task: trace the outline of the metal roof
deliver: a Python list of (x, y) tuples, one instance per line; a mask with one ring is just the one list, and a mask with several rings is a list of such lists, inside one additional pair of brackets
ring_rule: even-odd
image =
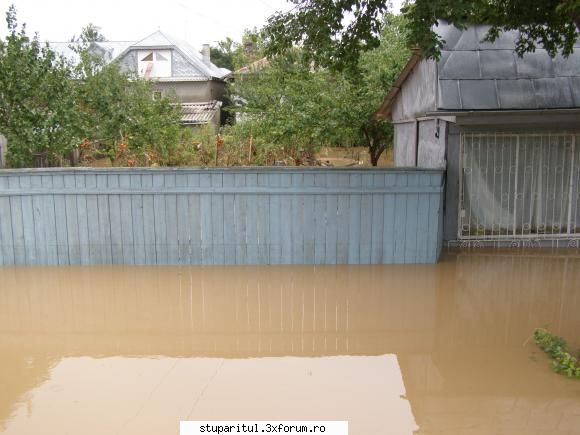
[(143, 49), (166, 48), (170, 47), (179, 50), (193, 66), (199, 70), (204, 75), (209, 78), (224, 78), (230, 74), (230, 70), (218, 67), (211, 62), (205, 63), (202, 58), (201, 53), (189, 44), (188, 42), (177, 39), (159, 30), (133, 44), (125, 50), (127, 52), (132, 49)]
[[(545, 49), (537, 48), (535, 52), (526, 54), (520, 58), (515, 51), (516, 42), (520, 34), (516, 31), (503, 32), (493, 43), (483, 41), (490, 26), (478, 25), (462, 30), (441, 21), (435, 30), (444, 40), (440, 58), (437, 64), (437, 77), (432, 78), (437, 81), (437, 110), (444, 111), (511, 110), (536, 110), (566, 108), (580, 108), (580, 39), (574, 46), (576, 50), (567, 59), (560, 55), (551, 58)], [(375, 115), (380, 118), (390, 118), (392, 107), (403, 84), (418, 63), (417, 52), (412, 57), (401, 73)]]
[[(482, 42), (490, 26), (477, 25), (462, 31), (451, 25), (440, 23), (436, 30), (445, 41), (437, 67), (438, 75), (438, 109), (449, 110), (493, 110), (516, 109), (542, 109), (580, 107), (580, 50), (573, 53), (567, 58), (558, 55), (552, 59), (544, 48), (537, 48), (535, 52), (526, 54), (520, 58), (515, 51), (516, 42), (520, 34), (516, 31), (504, 32), (494, 43)], [(580, 49), (580, 43), (574, 46)]]
[[(92, 46), (92, 50), (101, 50), (105, 53), (107, 62), (114, 59), (120, 55), (128, 47), (134, 43), (130, 41), (106, 41), (104, 42), (94, 42)], [(71, 48), (79, 45), (78, 43), (66, 42), (47, 42), (52, 50), (74, 63), (78, 63), (79, 59), (78, 54)]]
[(181, 103), (182, 113), (181, 123), (192, 125), (209, 123), (219, 111), (222, 104), (220, 101), (212, 100), (212, 101), (201, 103)]

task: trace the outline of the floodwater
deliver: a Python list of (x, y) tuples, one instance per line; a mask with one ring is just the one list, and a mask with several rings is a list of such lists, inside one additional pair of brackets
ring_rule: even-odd
[(580, 434), (580, 382), (552, 373), (548, 360), (529, 339), (535, 328), (544, 326), (580, 348), (580, 255), (563, 251), (499, 252), (474, 251), (447, 254), (441, 264), (414, 266), (120, 267), (0, 268), (0, 434), (103, 434), (178, 435), (180, 420), (349, 420), (350, 435), (447, 434)]

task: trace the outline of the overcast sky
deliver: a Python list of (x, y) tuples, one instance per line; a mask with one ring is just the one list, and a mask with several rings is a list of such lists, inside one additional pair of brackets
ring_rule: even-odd
[[(160, 29), (177, 38), (184, 39), (199, 47), (204, 43), (212, 44), (229, 36), (236, 40), (240, 39), (244, 29), (262, 26), (270, 15), (279, 10), (287, 11), (292, 5), (285, 0), (165, 0), (156, 2), (139, 0), (15, 0), (1, 2), (2, 20), (0, 26), (0, 35), (5, 37), (6, 29), (4, 17), (9, 5), (13, 2), (17, 9), (19, 23), (27, 23), (27, 35), (38, 31), (41, 41), (68, 41), (74, 35), (79, 33), (83, 26), (90, 22), (100, 27), (108, 40), (131, 41), (139, 40)], [(400, 8), (401, 0), (395, 0), (394, 4)]]

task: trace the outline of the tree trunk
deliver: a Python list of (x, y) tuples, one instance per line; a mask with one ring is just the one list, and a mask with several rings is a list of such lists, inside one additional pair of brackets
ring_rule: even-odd
[(378, 138), (374, 136), (375, 130), (368, 131), (367, 129), (363, 129), (364, 134), (367, 140), (368, 146), (368, 150), (370, 158), (371, 164), (374, 168), (377, 166), (380, 157), (385, 148), (382, 142), (380, 137)]
[(381, 156), (385, 149), (385, 146), (379, 145), (380, 146), (369, 147), (369, 151), (371, 163), (372, 167), (376, 167)]

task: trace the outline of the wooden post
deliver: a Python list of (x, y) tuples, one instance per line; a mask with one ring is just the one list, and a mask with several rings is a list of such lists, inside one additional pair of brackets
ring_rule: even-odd
[(0, 168), (4, 168), (6, 165), (6, 160), (7, 142), (6, 138), (2, 135), (0, 133)]
[(248, 163), (249, 165), (251, 162), (252, 151), (253, 145), (253, 136), (250, 136), (249, 145)]

